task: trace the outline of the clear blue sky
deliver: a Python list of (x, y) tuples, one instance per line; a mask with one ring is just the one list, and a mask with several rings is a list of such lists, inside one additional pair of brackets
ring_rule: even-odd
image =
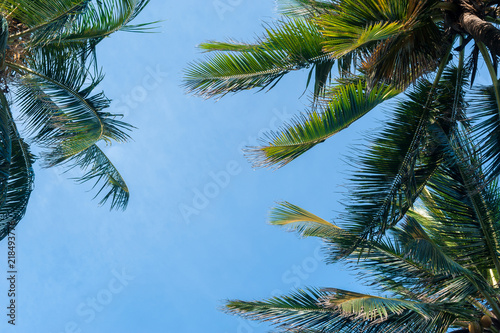
[[(322, 262), (317, 239), (303, 239), (267, 224), (267, 215), (274, 202), (286, 200), (329, 220), (334, 220), (338, 214), (349, 167), (342, 161), (354, 144), (363, 144), (362, 135), (380, 126), (381, 112), (375, 112), (279, 171), (253, 170), (241, 153), (241, 146), (255, 144), (259, 133), (279, 125), (294, 114), (305, 109), (308, 103), (307, 93), (300, 99), (305, 87), (306, 73), (293, 73), (284, 78), (276, 88), (267, 93), (250, 91), (226, 97), (217, 102), (186, 95), (181, 87), (182, 67), (203, 55), (194, 46), (209, 39), (221, 40), (229, 37), (249, 41), (262, 31), (262, 23), (276, 18), (275, 3), (270, 0), (208, 0), (170, 1), (153, 0), (137, 21), (164, 20), (158, 34), (140, 34), (118, 33), (104, 41), (97, 52), (106, 77), (101, 87), (114, 102), (112, 111), (125, 114), (125, 120), (136, 126), (132, 142), (105, 148), (128, 183), (131, 193), (130, 205), (125, 212), (110, 212), (107, 207), (98, 207), (87, 185), (77, 186), (57, 169), (36, 170), (36, 184), (26, 217), (17, 228), (18, 272), (17, 326), (7, 325), (6, 311), (8, 286), (5, 278), (0, 284), (0, 332), (42, 333), (85, 332), (100, 333), (185, 332), (252, 333), (267, 332), (269, 328), (226, 315), (218, 310), (225, 299), (262, 299), (303, 286), (336, 287), (360, 291), (365, 290), (342, 266), (327, 266)], [(0, 244), (0, 267), (5, 267), (7, 260), (6, 241)], [(200, 193), (208, 192), (210, 197), (202, 199)]]

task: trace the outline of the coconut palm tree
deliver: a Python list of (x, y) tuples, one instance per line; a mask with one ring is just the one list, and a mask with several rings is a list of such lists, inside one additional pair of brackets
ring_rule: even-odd
[(371, 249), (368, 253), (354, 252), (344, 257), (346, 247), (356, 241), (356, 237), (342, 229), (310, 213), (285, 202), (273, 212), (272, 223), (290, 226), (304, 235), (320, 237), (325, 240), (329, 262), (347, 261), (376, 292), (369, 294), (333, 288), (310, 288), (299, 290), (291, 294), (262, 301), (231, 300), (226, 305), (225, 311), (250, 319), (269, 322), (276, 325), (279, 332), (443, 332), (490, 332), (498, 332), (500, 328), (499, 314), (498, 263), (498, 204), (499, 192), (495, 185), (475, 194), (466, 182), (473, 181), (467, 174), (466, 179), (460, 178), (469, 166), (456, 165), (441, 169), (431, 181), (428, 189), (422, 197), (422, 205), (408, 213), (400, 226), (391, 230), (390, 236), (382, 240), (370, 241), (363, 245)]
[[(148, 25), (131, 25), (130, 23), (147, 4), (148, 0), (5, 0), (0, 3), (0, 211), (0, 240), (20, 221), (25, 212), (32, 188), (34, 155), (30, 151), (30, 144), (40, 147), (44, 165), (48, 167), (62, 165), (68, 168), (81, 167), (84, 172), (79, 182), (92, 181), (103, 203), (110, 199), (112, 208), (125, 208), (129, 197), (128, 189), (122, 177), (100, 147), (99, 143), (125, 142), (129, 137), (128, 132), (133, 126), (119, 120), (119, 116), (107, 112), (110, 102), (103, 93), (93, 92), (104, 76), (97, 64), (96, 47), (104, 38), (117, 31), (143, 31)], [(16, 119), (20, 120), (23, 126), (19, 131)]]
[[(189, 92), (205, 97), (216, 97), (253, 88), (270, 89), (288, 72), (310, 68), (308, 83), (314, 79), (311, 108), (276, 131), (264, 136), (262, 147), (251, 147), (246, 151), (256, 167), (282, 167), (345, 128), (380, 104), (406, 91), (406, 97), (396, 105), (385, 103), (393, 115), (386, 126), (353, 163), (356, 170), (351, 178), (346, 210), (340, 228), (286, 202), (273, 211), (271, 223), (289, 226), (305, 236), (316, 236), (325, 239), (329, 262), (352, 261), (354, 268), (363, 271), (368, 282), (379, 290), (379, 295), (368, 295), (335, 289), (310, 289), (260, 302), (229, 301), (226, 306), (227, 311), (247, 318), (272, 322), (286, 332), (445, 332), (451, 328), (459, 332), (500, 331), (498, 243), (498, 192), (496, 181), (500, 171), (500, 93), (497, 76), (500, 2), (484, 0), (334, 0), (328, 1), (292, 0), (281, 2), (282, 19), (268, 26), (264, 35), (254, 43), (211, 41), (200, 46), (210, 54), (205, 60), (191, 64), (185, 72), (185, 84)], [(480, 61), (484, 62), (492, 80), (492, 86), (467, 89), (473, 84)]]
[[(247, 155), (256, 167), (282, 167), (350, 125), (376, 107), (406, 90), (417, 88), (411, 100), (413, 110), (419, 115), (412, 127), (397, 135), (388, 132), (376, 143), (381, 151), (392, 149), (390, 167), (369, 166), (365, 171), (377, 172), (377, 185), (358, 193), (357, 202), (364, 202), (363, 209), (352, 208), (354, 225), (358, 227), (359, 235), (368, 238), (384, 233), (387, 228), (396, 224), (413, 204), (434, 169), (442, 160), (442, 154), (428, 147), (428, 138), (437, 117), (445, 118), (462, 114), (463, 119), (472, 117), (463, 100), (464, 81), (473, 84), (481, 57), (490, 74), (493, 86), (481, 95), (488, 107), (481, 116), (490, 118), (490, 122), (474, 127), (475, 135), (486, 139), (476, 141), (486, 164), (483, 174), (492, 181), (499, 173), (500, 146), (498, 140), (498, 116), (500, 112), (500, 93), (496, 72), (498, 61), (497, 41), (500, 31), (496, 28), (500, 20), (499, 1), (463, 0), (444, 1), (440, 0), (333, 0), (329, 1), (301, 0), (280, 1), (282, 18), (266, 28), (265, 34), (254, 43), (210, 41), (199, 46), (210, 54), (206, 59), (190, 64), (185, 73), (185, 85), (189, 92), (205, 97), (216, 97), (253, 88), (272, 88), (285, 74), (298, 69), (310, 68), (308, 83), (314, 79), (313, 101), (310, 109), (262, 138), (263, 146), (248, 148)], [(417, 80), (430, 76), (434, 79), (425, 89), (417, 86)], [(451, 61), (459, 68), (458, 74), (452, 76), (444, 70)], [(444, 104), (435, 106), (444, 96), (451, 99)], [(443, 106), (446, 112), (438, 116), (433, 113)], [(402, 124), (396, 121), (392, 133)], [(450, 79), (448, 87), (439, 83)], [(396, 109), (395, 119), (401, 116)]]
[[(224, 308), (227, 312), (251, 319), (270, 322), (283, 332), (400, 332), (500, 332), (500, 326), (500, 279), (500, 189), (496, 181), (491, 181), (485, 173), (498, 166), (490, 163), (477, 148), (477, 140), (488, 140), (487, 147), (493, 145), (494, 139), (482, 137), (481, 130), (499, 124), (493, 87), (484, 87), (473, 92), (473, 101), (470, 106), (474, 115), (473, 119), (464, 118), (464, 108), (467, 104), (462, 90), (458, 92), (459, 105), (454, 105), (455, 82), (459, 81), (460, 70), (454, 67), (445, 70), (435, 89), (439, 98), (430, 102), (429, 125), (422, 135), (424, 144), (419, 150), (411, 168), (405, 172), (407, 188), (398, 190), (399, 202), (388, 202), (389, 210), (381, 210), (380, 199), (388, 196), (383, 192), (375, 199), (373, 189), (383, 189), (384, 182), (392, 182), (384, 175), (395, 174), (400, 164), (397, 157), (412, 143), (408, 141), (421, 121), (421, 98), (427, 96), (433, 84), (428, 81), (420, 81), (396, 108), (394, 117), (354, 162), (358, 167), (353, 176), (347, 211), (337, 225), (329, 222), (299, 207), (284, 201), (271, 211), (271, 224), (283, 226), (306, 237), (318, 237), (324, 240), (327, 263), (347, 263), (374, 291), (373, 295), (332, 288), (309, 288), (284, 296), (261, 301), (230, 300)], [(381, 211), (392, 212), (382, 219), (388, 225), (372, 224), (370, 219)], [(404, 207), (401, 202), (413, 202), (412, 207)], [(377, 236), (368, 238), (366, 231)]]

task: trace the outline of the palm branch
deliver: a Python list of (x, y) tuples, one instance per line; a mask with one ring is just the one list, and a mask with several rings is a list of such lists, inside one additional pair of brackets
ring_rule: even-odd
[(287, 73), (300, 69), (315, 66), (316, 73), (324, 73), (316, 78), (316, 91), (319, 92), (330, 74), (329, 70), (324, 70), (325, 66), (331, 69), (331, 60), (322, 50), (321, 44), (323, 38), (317, 27), (311, 22), (300, 19), (287, 19), (267, 27), (265, 35), (252, 44), (235, 42), (210, 42), (199, 45), (201, 49), (214, 52), (207, 60), (193, 63), (185, 70), (185, 87), (191, 92), (204, 97), (211, 97), (253, 88), (263, 89), (275, 83)]
[[(321, 237), (325, 242), (325, 252), (329, 255), (327, 262), (347, 261), (365, 283), (375, 288), (376, 293), (372, 295), (332, 288), (298, 290), (290, 295), (254, 302), (236, 300), (227, 302), (225, 311), (250, 319), (269, 322), (277, 327), (279, 331), (308, 332), (446, 332), (450, 329), (466, 328), (479, 323), (479, 319), (484, 316), (498, 316), (499, 305), (497, 299), (499, 291), (496, 282), (497, 271), (494, 257), (490, 254), (485, 257), (481, 250), (465, 244), (480, 243), (489, 244), (488, 235), (498, 240), (498, 233), (487, 234), (475, 215), (463, 215), (464, 210), (474, 212), (475, 203), (456, 194), (466, 208), (454, 209), (447, 206), (443, 198), (456, 188), (470, 184), (478, 174), (464, 173), (464, 178), (458, 179), (445, 172), (453, 166), (442, 164), (429, 182), (429, 188), (418, 208), (408, 213), (402, 224), (392, 230), (388, 236), (379, 240), (358, 240), (370, 248), (370, 252), (363, 252), (359, 249), (346, 255), (337, 255), (358, 236), (332, 225), (315, 215), (288, 203), (283, 204), (273, 213), (272, 223), (290, 227), (307, 236)], [(468, 197), (482, 197), (499, 192), (495, 186), (482, 187), (481, 193), (469, 192)], [(455, 167), (466, 167), (476, 163), (470, 154), (456, 160)], [(492, 211), (498, 211), (498, 205), (487, 205), (483, 207), (486, 214), (493, 214), (490, 222), (497, 227), (498, 221)], [(465, 233), (473, 233), (474, 238), (466, 239)], [(493, 278), (486, 268), (496, 271)], [(458, 236), (460, 229), (464, 232), (463, 237)], [(457, 219), (463, 220), (458, 224), (454, 224)], [(447, 178), (448, 183), (443, 183), (443, 178)]]
[(267, 145), (259, 147), (248, 147), (247, 156), (252, 160), (255, 167), (282, 167), (312, 148), (347, 127), (383, 102), (397, 95), (400, 91), (390, 86), (384, 85), (368, 88), (365, 78), (360, 78), (344, 84), (339, 84), (327, 89), (324, 98), (326, 106), (321, 111), (321, 107), (308, 113), (297, 116), (289, 123), (277, 131), (268, 133), (265, 138), (260, 138)]
[[(32, 166), (34, 159), (27, 142), (41, 146), (45, 166), (63, 165), (68, 168), (81, 167), (84, 171), (78, 182), (92, 181), (102, 204), (109, 199), (112, 208), (126, 208), (129, 196), (128, 188), (119, 172), (98, 145), (127, 142), (132, 126), (120, 120), (121, 116), (107, 112), (110, 102), (103, 92), (94, 92), (104, 76), (98, 66), (95, 46), (104, 38), (117, 31), (141, 32), (152, 28), (148, 23), (135, 25), (131, 23), (150, 1), (146, 0), (5, 0), (0, 5), (0, 111), (0, 239), (4, 238), (11, 228), (15, 227), (25, 213), (33, 182)], [(23, 128), (18, 130), (10, 109), (13, 104), (20, 107), (18, 111)], [(19, 135), (26, 131), (27, 140)]]

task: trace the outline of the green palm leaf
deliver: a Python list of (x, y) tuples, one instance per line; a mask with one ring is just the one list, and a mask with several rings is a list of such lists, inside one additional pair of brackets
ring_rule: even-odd
[[(404, 31), (405, 25), (398, 22), (387, 22), (377, 23), (361, 28), (356, 29), (356, 27), (349, 25), (340, 28), (337, 22), (334, 23), (328, 23), (339, 30), (332, 30), (331, 32), (325, 29), (324, 35), (327, 39), (327, 43), (325, 43), (330, 51), (331, 49), (334, 57), (339, 57), (351, 52), (359, 48), (368, 46), (372, 43), (388, 39), (392, 37), (396, 37)], [(324, 26), (328, 26), (325, 21), (320, 21), (320, 24)]]
[(76, 43), (86, 43), (91, 50), (104, 38), (117, 31), (142, 32), (152, 28), (150, 23), (146, 24), (132, 25), (129, 24), (143, 9), (149, 2), (149, 0), (105, 0), (107, 1), (91, 2), (83, 13), (68, 26), (52, 43), (59, 45), (64, 45)]
[(414, 311), (426, 319), (430, 319), (430, 315), (427, 311), (425, 303), (414, 302), (400, 299), (380, 297), (333, 288), (328, 288), (324, 290), (330, 294), (323, 298), (322, 302), (325, 307), (337, 309), (344, 315), (351, 315), (360, 316), (363, 320), (370, 321), (387, 319), (392, 314), (401, 315), (407, 310)]
[(7, 64), (24, 74), (22, 78), (23, 85), (19, 90), (18, 96), (29, 128), (36, 133), (35, 139), (47, 147), (51, 147), (52, 151), (46, 157), (48, 165), (55, 165), (88, 148), (100, 140), (124, 142), (130, 137), (123, 130), (129, 130), (131, 126), (123, 122), (116, 120), (116, 116), (102, 111), (109, 106), (109, 101), (102, 93), (91, 95), (92, 91), (101, 80), (102, 76), (91, 77), (87, 68), (83, 66), (78, 58), (62, 58), (56, 53), (48, 52), (39, 54), (31, 69), (11, 63)]
[(333, 4), (327, 1), (305, 0), (278, 0), (278, 12), (282, 14), (290, 17), (299, 18), (308, 18), (327, 13), (329, 11), (335, 8)]
[(0, 184), (5, 188), (4, 192), (4, 196), (0, 206), (0, 239), (3, 239), (19, 222), (26, 212), (28, 201), (33, 187), (34, 175), (32, 165), (34, 162), (34, 156), (30, 153), (28, 145), (22, 139), (19, 134), (15, 124), (11, 117), (8, 103), (4, 94), (0, 91), (0, 102), (2, 106), (1, 118), (2, 128), (8, 127), (9, 131), (10, 141), (12, 145), (11, 154), (9, 158), (10, 163), (8, 171), (8, 178), (0, 180)]
[(264, 88), (274, 83), (287, 73), (294, 70), (308, 67), (315, 63), (327, 61), (328, 57), (322, 50), (321, 44), (323, 37), (315, 25), (307, 21), (296, 19), (281, 22), (266, 29), (266, 35), (254, 44), (213, 42), (202, 44), (200, 48), (211, 51), (218, 51), (206, 60), (191, 64), (185, 71), (185, 85), (188, 91), (207, 98), (232, 92), (254, 88)]
[(131, 126), (114, 118), (118, 117), (103, 110), (109, 106), (109, 101), (101, 92), (92, 96), (92, 92), (102, 79), (99, 73), (93, 75), (88, 71), (92, 66), (87, 67), (77, 56), (62, 58), (52, 51), (39, 53), (32, 66), (35, 70), (13, 64), (23, 74), (22, 79), (23, 84), (18, 90), (18, 96), (22, 109), (22, 116), (26, 123), (28, 129), (34, 136), (35, 141), (50, 150), (42, 153), (47, 167), (63, 164), (70, 168), (78, 166), (87, 171), (78, 182), (92, 181), (99, 189), (96, 196), (102, 196), (100, 205), (111, 199), (111, 208), (126, 208), (129, 196), (128, 189), (122, 177), (110, 161), (96, 145), (100, 140), (109, 143), (113, 141), (124, 142), (130, 137), (123, 130), (130, 130)]
[(412, 258), (414, 261), (422, 264), (436, 275), (443, 274), (451, 276), (468, 275), (466, 271), (461, 265), (454, 261), (452, 257), (448, 256), (431, 238), (417, 221), (409, 217), (403, 224), (400, 229), (396, 229), (395, 232), (397, 236), (397, 239), (407, 252), (406, 253), (407, 257)]
[(22, 36), (31, 35), (31, 44), (44, 44), (56, 38), (60, 32), (83, 12), (84, 12), (91, 0), (50, 0), (46, 1), (38, 0), (7, 0), (3, 2), (2, 6), (5, 11), (10, 13), (11, 17), (25, 25), (28, 28), (9, 37), (10, 42)]
[(410, 29), (417, 23), (416, 19), (423, 14), (419, 13), (426, 8), (425, 1), (421, 1), (419, 5), (414, 5), (418, 2), (410, 0), (401, 1), (391, 0), (368, 0), (364, 1), (358, 0), (350, 0), (336, 2), (335, 8), (317, 19), (318, 23), (321, 27), (326, 40), (324, 44), (325, 48), (337, 55), (349, 52), (368, 43), (384, 40), (390, 37), (394, 37)]
[[(361, 294), (338, 289), (327, 289), (319, 290), (311, 289), (300, 290), (288, 296), (275, 297), (264, 301), (247, 302), (236, 300), (227, 302), (225, 309), (228, 313), (239, 315), (249, 319), (263, 321), (276, 325), (280, 332), (367, 332), (371, 333), (380, 332), (443, 332), (455, 321), (456, 317), (451, 310), (455, 310), (460, 313), (465, 311), (455, 306), (447, 304), (420, 303)], [(435, 319), (441, 320), (441, 326), (436, 331)]]
[[(33, 183), (33, 167), (34, 159), (27, 142), (38, 145), (46, 167), (62, 164), (68, 168), (81, 167), (84, 171), (78, 182), (92, 182), (102, 205), (107, 201), (111, 203), (111, 208), (125, 208), (129, 198), (128, 188), (120, 174), (97, 144), (128, 141), (132, 126), (120, 120), (122, 116), (106, 112), (111, 102), (103, 93), (94, 91), (104, 77), (97, 63), (96, 46), (102, 39), (117, 31), (144, 32), (151, 29), (151, 23), (131, 24), (150, 0), (6, 0), (0, 2), (0, 102), (0, 240), (4, 238), (25, 214)], [(10, 110), (10, 103), (16, 106), (19, 117), (23, 124), (22, 132), (27, 134), (26, 140), (20, 136)], [(12, 96), (4, 96), (10, 91)]]
[(434, 0), (425, 1), (405, 0), (349, 0), (336, 3), (336, 9), (319, 17), (316, 21), (321, 28), (325, 38), (324, 46), (325, 52), (333, 52), (337, 57), (357, 50), (363, 63), (361, 67), (375, 82), (382, 81), (404, 88), (424, 74), (437, 68), (440, 60), (445, 55), (444, 51), (449, 43), (443, 39), (443, 33), (433, 20)]
[(427, 215), (433, 218), (432, 224), (428, 219), (420, 218), (433, 233), (438, 234), (441, 242), (447, 245), (454, 254), (461, 257), (464, 265), (474, 266), (481, 270), (494, 269), (497, 273), (500, 269), (500, 262), (498, 257), (500, 252), (500, 226), (497, 222), (500, 216), (498, 190), (495, 183), (488, 185), (481, 170), (480, 160), (475, 152), (474, 145), (462, 136), (457, 137), (451, 144), (452, 151), (447, 157), (447, 162), (440, 166), (438, 172), (429, 183), (429, 192), (423, 198), (423, 202), (427, 210)]
[(270, 217), (270, 224), (287, 227), (290, 231), (295, 231), (305, 237), (311, 237), (332, 238), (343, 232), (340, 228), (301, 208), (287, 202), (282, 202), (271, 210)]
[(480, 87), (473, 91), (470, 108), (472, 116), (474, 139), (478, 144), (479, 149), (484, 161), (484, 172), (489, 179), (495, 179), (500, 173), (500, 118), (495, 93), (495, 87), (492, 85)]
[[(9, 125), (11, 117), (10, 114), (9, 106), (5, 98), (0, 99), (1, 104), (0, 107), (0, 208), (6, 200), (7, 191), (8, 187), (8, 181), (10, 173), (10, 169), (12, 154), (12, 142), (10, 125)], [(0, 97), (4, 95), (1, 92)]]
[(83, 176), (77, 179), (78, 183), (90, 182), (94, 182), (94, 188), (99, 188), (95, 197), (101, 196), (102, 198), (98, 204), (102, 205), (111, 199), (110, 209), (125, 209), (128, 203), (129, 197), (129, 190), (124, 180), (116, 168), (100, 148), (94, 144), (85, 150), (73, 156), (68, 162), (73, 167), (77, 166), (87, 171)]
[(298, 116), (278, 132), (271, 132), (261, 141), (268, 141), (266, 146), (248, 148), (247, 153), (255, 167), (282, 167), (307, 151), (350, 125), (381, 103), (397, 95), (399, 91), (393, 87), (381, 85), (369, 89), (365, 80), (361, 79), (344, 85), (337, 85), (327, 92), (325, 98), (328, 102), (324, 110), (316, 110), (304, 115)]
[(289, 296), (275, 297), (265, 301), (248, 302), (236, 300), (227, 302), (225, 309), (228, 313), (235, 314), (254, 320), (267, 321), (277, 324), (279, 328), (291, 327), (295, 330), (299, 331), (304, 328), (323, 331), (328, 328), (338, 325), (339, 321), (349, 324), (349, 318), (342, 319), (338, 311), (331, 309), (326, 309), (318, 302), (329, 293), (315, 289), (308, 289), (306, 290), (299, 290), (295, 293)]
[[(407, 99), (399, 104), (395, 111), (393, 119), (389, 121), (381, 133), (377, 135), (369, 149), (361, 153), (360, 157), (352, 162), (358, 167), (354, 175), (350, 195), (350, 201), (346, 209), (348, 213), (346, 220), (349, 232), (369, 238), (381, 236), (389, 228), (395, 225), (412, 206), (429, 178), (440, 164), (449, 145), (446, 136), (454, 131), (457, 125), (457, 120), (464, 118), (463, 111), (464, 103), (463, 99), (465, 83), (463, 77), (465, 73), (453, 68), (446, 71), (434, 90), (429, 82), (421, 81), (412, 92), (407, 94)], [(427, 107), (421, 103), (427, 100)]]

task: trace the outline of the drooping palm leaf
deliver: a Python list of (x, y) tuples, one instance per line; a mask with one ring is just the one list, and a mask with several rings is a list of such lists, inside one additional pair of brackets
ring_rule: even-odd
[[(150, 28), (149, 24), (132, 25), (131, 21), (144, 9), (150, 0), (5, 0), (0, 3), (0, 172), (0, 240), (16, 225), (25, 213), (33, 182), (32, 165), (34, 158), (25, 142), (41, 145), (46, 167), (62, 164), (72, 167), (79, 166), (86, 170), (80, 181), (93, 181), (103, 204), (109, 199), (112, 208), (124, 208), (129, 200), (128, 188), (117, 170), (96, 144), (103, 141), (107, 145), (114, 141), (123, 142), (129, 139), (128, 132), (133, 127), (116, 118), (121, 117), (104, 111), (111, 103), (103, 93), (93, 92), (104, 76), (97, 65), (95, 45), (104, 38), (117, 31), (141, 32)], [(21, 137), (9, 109), (10, 102), (19, 107), (18, 113), (25, 126), (22, 131), (28, 135), (26, 142)], [(3, 96), (10, 91), (16, 96)]]
[[(430, 207), (428, 214), (434, 218), (435, 222), (425, 224), (433, 233), (438, 234), (441, 242), (447, 244), (456, 256), (460, 255), (464, 266), (472, 265), (482, 271), (492, 269), (498, 272), (500, 268), (499, 256), (500, 252), (500, 226), (497, 221), (500, 216), (498, 190), (494, 183), (488, 185), (481, 169), (481, 161), (472, 143), (467, 140), (464, 135), (457, 136), (450, 146), (451, 150), (447, 157), (447, 162), (441, 165), (437, 173), (429, 183), (429, 191), (432, 191), (432, 195), (428, 194), (423, 197), (423, 203)], [(427, 219), (421, 219), (425, 223)]]
[(81, 183), (88, 182), (94, 182), (94, 188), (98, 188), (98, 192), (95, 197), (101, 196), (102, 198), (98, 204), (102, 205), (111, 199), (110, 209), (125, 209), (128, 203), (129, 197), (129, 190), (123, 178), (116, 168), (100, 148), (94, 144), (85, 150), (75, 155), (68, 161), (73, 167), (77, 166), (86, 171), (84, 175), (76, 180)]
[(88, 49), (92, 50), (102, 39), (119, 30), (133, 32), (142, 32), (151, 29), (151, 23), (146, 24), (132, 25), (129, 24), (143, 9), (149, 2), (149, 0), (107, 0), (103, 1), (91, 2), (81, 16), (80, 14), (77, 19), (71, 22), (63, 32), (59, 34), (57, 40), (52, 41), (52, 44), (68, 46), (68, 44), (86, 44)]
[(327, 55), (323, 53), (321, 45), (323, 38), (317, 27), (313, 23), (298, 19), (293, 19), (280, 22), (274, 26), (269, 26), (266, 30), (266, 35), (253, 44), (226, 42), (211, 42), (200, 45), (202, 49), (216, 52), (204, 61), (193, 63), (185, 71), (185, 85), (188, 91), (207, 98), (232, 92), (254, 88), (264, 88), (274, 83), (290, 71), (308, 67), (315, 63), (328, 61)]
[(341, 229), (333, 224), (295, 205), (283, 201), (271, 210), (269, 223), (273, 225), (283, 226), (292, 231), (298, 232), (301, 236), (308, 237), (332, 238), (342, 233)]
[(484, 159), (484, 172), (489, 179), (495, 179), (500, 173), (500, 118), (493, 84), (490, 86), (484, 86), (474, 89), (472, 95), (470, 109), (472, 117), (474, 138), (478, 145), (480, 152)]
[(253, 320), (268, 321), (276, 323), (283, 328), (286, 326), (291, 326), (298, 330), (305, 326), (309, 329), (319, 330), (323, 330), (339, 321), (339, 316), (338, 311), (332, 310), (326, 310), (319, 303), (320, 299), (328, 295), (328, 293), (315, 289), (309, 289), (307, 290), (299, 290), (295, 293), (289, 296), (275, 297), (265, 301), (246, 302), (237, 300), (228, 301), (224, 309), (229, 313), (236, 314)]
[[(9, 176), (9, 171), (11, 162), (12, 150), (11, 132), (9, 126), (10, 119), (11, 117), (8, 103), (5, 98), (0, 98), (0, 176), (0, 208), (6, 200), (7, 182)], [(3, 68), (7, 45), (8, 28), (6, 19), (2, 17), (0, 19), (0, 68)]]
[(334, 288), (323, 289), (330, 294), (321, 300), (323, 305), (327, 308), (335, 308), (340, 310), (342, 314), (353, 314), (360, 317), (364, 320), (368, 321), (381, 320), (387, 319), (389, 315), (393, 313), (400, 315), (406, 310), (412, 310), (427, 319), (430, 317), (426, 310), (425, 304), (416, 302), (399, 299), (393, 299), (370, 295)]
[[(359, 276), (377, 290), (385, 294), (396, 294), (409, 300), (432, 302), (468, 302), (469, 297), (477, 297), (479, 290), (486, 290), (491, 293), (496, 293), (488, 285), (487, 280), (459, 264), (462, 259), (449, 252), (452, 246), (440, 246), (432, 235), (428, 235), (416, 221), (410, 218), (404, 222), (401, 228), (395, 230), (387, 239), (367, 241), (360, 239), (363, 244), (353, 251), (346, 251), (356, 242), (353, 236), (345, 231), (331, 237), (323, 237), (326, 243), (324, 251), (327, 255), (327, 263), (335, 263), (346, 260), (352, 263), (350, 267), (359, 272)], [(370, 248), (368, 252), (362, 252), (364, 248)]]
[[(393, 117), (382, 131), (372, 142), (372, 146), (354, 161), (357, 169), (352, 180), (351, 200), (347, 207), (346, 223), (350, 225), (347, 229), (355, 234), (370, 238), (380, 236), (389, 228), (395, 225), (413, 205), (423, 187), (441, 161), (448, 142), (444, 137), (453, 131), (459, 119), (463, 119), (465, 72), (453, 68), (444, 72), (440, 81), (434, 86), (425, 81), (421, 81), (412, 92), (407, 94), (407, 100), (401, 102), (396, 109)], [(427, 101), (423, 106), (421, 101)]]
[(50, 52), (40, 54), (30, 68), (8, 63), (13, 67), (24, 74), (22, 78), (23, 84), (19, 91), (19, 98), (28, 122), (28, 127), (35, 131), (37, 141), (52, 149), (46, 160), (49, 165), (55, 165), (86, 149), (101, 140), (123, 142), (127, 141), (129, 137), (125, 130), (129, 130), (131, 126), (123, 122), (116, 120), (116, 116), (104, 111), (109, 105), (109, 101), (102, 93), (91, 95), (92, 91), (101, 80), (102, 76), (91, 77), (87, 67), (82, 64), (78, 58), (63, 58)]
[(432, 23), (428, 25), (419, 26), (409, 34), (400, 35), (396, 38), (387, 39), (381, 42), (367, 55), (363, 57), (360, 69), (367, 73), (373, 82), (384, 82), (395, 85), (400, 88), (405, 88), (420, 78), (427, 74), (434, 72), (438, 67), (440, 60), (448, 57), (450, 47), (452, 42), (448, 40), (443, 40), (443, 35), (437, 26)]
[(9, 105), (3, 92), (0, 92), (0, 102), (2, 106), (2, 128), (7, 127), (9, 131), (10, 140), (12, 144), (12, 151), (8, 173), (8, 178), (0, 180), (3, 188), (5, 186), (5, 196), (2, 201), (0, 207), (0, 239), (3, 239), (19, 222), (26, 212), (28, 201), (33, 187), (34, 175), (32, 167), (34, 161), (34, 157), (30, 152), (28, 146), (20, 136), (16, 126), (10, 115)]
[(92, 181), (99, 189), (97, 195), (102, 195), (100, 205), (111, 199), (111, 208), (126, 208), (129, 196), (128, 189), (123, 179), (111, 162), (95, 144), (101, 140), (109, 143), (113, 141), (122, 142), (126, 141), (129, 137), (125, 130), (129, 130), (131, 126), (116, 119), (117, 116), (104, 111), (109, 105), (109, 100), (101, 93), (92, 95), (92, 92), (102, 78), (99, 74), (91, 75), (89, 68), (77, 57), (64, 59), (51, 52), (40, 54), (31, 67), (40, 71), (17, 66), (20, 72), (24, 74), (22, 78), (23, 85), (18, 89), (18, 96), (22, 109), (22, 115), (27, 125), (27, 129), (32, 132), (37, 143), (50, 150), (42, 154), (45, 159), (45, 166), (53, 166), (59, 164), (64, 164), (70, 167), (79, 166), (87, 172), (80, 178), (79, 182)]
[(315, 110), (309, 113), (297, 117), (278, 131), (267, 133), (266, 137), (261, 139), (267, 145), (259, 147), (249, 147), (247, 151), (248, 155), (253, 161), (255, 167), (282, 167), (307, 151), (350, 125), (378, 105), (387, 100), (397, 95), (400, 91), (390, 86), (380, 85), (369, 89), (365, 80), (361, 77), (359, 80), (343, 85), (339, 84), (326, 93), (325, 99), (327, 103), (324, 110)]
[[(406, 332), (447, 332), (443, 327), (449, 327), (457, 317), (450, 310), (457, 310), (457, 312), (465, 312), (447, 304), (421, 303), (373, 296), (336, 289), (327, 289), (319, 290), (311, 289), (300, 290), (288, 296), (275, 297), (264, 301), (245, 302), (236, 300), (227, 302), (225, 309), (228, 313), (239, 315), (249, 319), (269, 322), (277, 327), (280, 332), (367, 332), (372, 333), (384, 331), (391, 332), (401, 332), (402, 328)], [(437, 331), (433, 322), (434, 317), (440, 319), (442, 325)]]

